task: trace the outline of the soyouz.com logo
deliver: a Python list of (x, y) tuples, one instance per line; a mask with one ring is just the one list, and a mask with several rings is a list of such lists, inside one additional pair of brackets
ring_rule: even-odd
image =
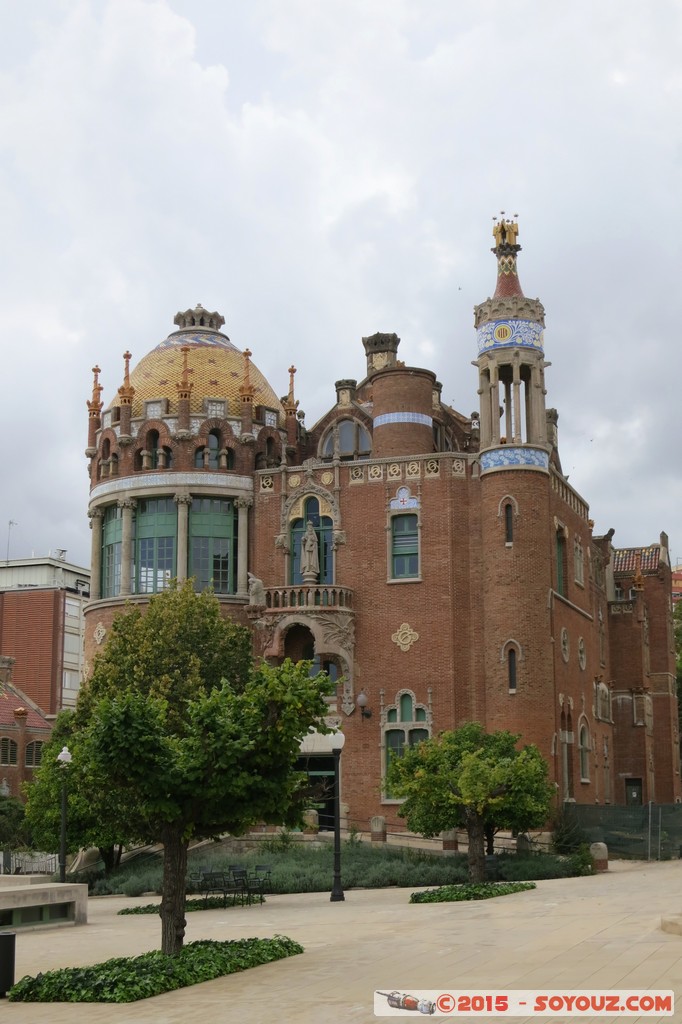
[(647, 1016), (672, 1017), (674, 1012), (674, 994), (672, 990), (585, 990), (570, 992), (563, 990), (493, 990), (481, 991), (382, 989), (374, 992), (374, 1016), (400, 1016), (432, 1015), (476, 1018), (480, 1013), (481, 1019), (492, 1014), (499, 1017), (545, 1017), (560, 1013), (565, 1017), (643, 1017)]

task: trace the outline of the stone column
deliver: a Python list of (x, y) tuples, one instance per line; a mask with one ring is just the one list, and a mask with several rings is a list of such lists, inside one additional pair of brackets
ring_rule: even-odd
[(99, 600), (101, 596), (102, 541), (103, 509), (95, 508), (87, 512), (90, 519), (92, 533), (91, 546), (91, 567), (90, 596), (91, 600)]
[(238, 547), (237, 570), (237, 596), (247, 599), (248, 594), (248, 512), (253, 504), (253, 498), (238, 498), (236, 502), (238, 513)]
[(189, 510), (192, 500), (191, 496), (187, 494), (175, 494), (174, 499), (177, 506), (178, 523), (177, 524), (177, 551), (176, 574), (178, 581), (184, 581), (187, 577), (188, 555), (188, 531)]
[(522, 443), (524, 439), (521, 432), (521, 415), (520, 392), (521, 385), (520, 370), (519, 362), (514, 362), (513, 367), (513, 437), (512, 439), (514, 443)]
[(121, 573), (121, 587), (120, 592), (122, 596), (129, 596), (132, 592), (133, 533), (133, 512), (136, 507), (136, 501), (132, 499), (121, 499), (118, 504), (122, 511)]
[(499, 410), (500, 406), (498, 369), (495, 365), (491, 370), (490, 402), (491, 418), (491, 432), (490, 439), (492, 444), (498, 445), (500, 440), (500, 417)]

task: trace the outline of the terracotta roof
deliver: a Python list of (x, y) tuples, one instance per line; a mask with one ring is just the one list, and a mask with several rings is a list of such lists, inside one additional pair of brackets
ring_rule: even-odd
[(15, 709), (22, 707), (27, 711), (26, 722), (27, 729), (35, 730), (40, 728), (51, 732), (52, 724), (29, 697), (11, 683), (6, 683), (4, 687), (4, 691), (0, 696), (0, 728), (17, 725), (14, 713)]
[(648, 547), (644, 547), (620, 549), (614, 549), (612, 559), (614, 573), (626, 575), (635, 573), (638, 567), (638, 559), (642, 574), (654, 574), (658, 572), (660, 563), (660, 545), (653, 545)]

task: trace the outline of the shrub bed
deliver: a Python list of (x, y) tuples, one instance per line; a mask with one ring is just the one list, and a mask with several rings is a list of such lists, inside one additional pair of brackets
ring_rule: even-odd
[(491, 882), (487, 883), (474, 883), (458, 885), (446, 885), (434, 890), (414, 893), (410, 896), (409, 903), (426, 903), (483, 900), (527, 890), (536, 889), (536, 884), (527, 882)]
[(186, 944), (176, 956), (168, 956), (156, 950), (137, 957), (116, 958), (89, 967), (61, 969), (23, 978), (8, 991), (8, 1001), (47, 1002), (87, 1002), (120, 1003), (135, 1001), (223, 976), (303, 952), (303, 946), (285, 936), (276, 936), (270, 939), (254, 938), (230, 941), (202, 940)]
[[(226, 909), (234, 904), (226, 904), (221, 896), (208, 896), (210, 897), (195, 899), (187, 899), (185, 903), (185, 912), (200, 911), (214, 909)], [(155, 903), (123, 908), (118, 911), (118, 915), (131, 915), (160, 914), (161, 905)], [(262, 902), (266, 902), (264, 897)]]

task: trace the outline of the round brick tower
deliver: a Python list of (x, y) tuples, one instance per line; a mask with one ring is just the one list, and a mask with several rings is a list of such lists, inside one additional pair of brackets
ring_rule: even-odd
[(171, 578), (193, 578), (198, 590), (211, 585), (226, 613), (239, 615), (248, 600), (248, 561), (254, 470), (285, 463), (292, 440), (291, 419), (295, 422), (297, 405), (293, 393), (293, 366), (290, 371), (290, 393), (284, 406), (251, 359), (250, 350), (240, 351), (223, 331), (224, 317), (199, 306), (175, 314), (176, 329), (131, 368), (131, 352), (125, 352), (123, 382), (105, 409), (97, 366), (89, 408), (88, 455), (91, 481), (89, 511), (92, 527), (92, 565), (91, 598), (85, 613), (85, 658), (89, 665), (117, 613), (129, 602), (145, 604), (151, 595), (165, 588)]
[(377, 334), (363, 339), (368, 363), (368, 377), (371, 381), (373, 409), (373, 456), (377, 458), (427, 454), (434, 450), (433, 424), (433, 407), (436, 378), (432, 371), (406, 366), (395, 359), (400, 339), (394, 334)]
[(539, 300), (524, 297), (516, 270), (518, 224), (503, 220), (495, 224), (493, 253), (497, 256), (497, 286), (493, 297), (474, 308), (479, 356), (481, 513), (482, 549), (482, 586), (486, 723), (489, 730), (506, 729), (524, 734), (524, 741), (536, 743), (550, 764), (554, 729), (553, 664), (548, 594), (552, 584), (553, 550), (550, 501), (550, 452), (544, 396), (543, 307)]

